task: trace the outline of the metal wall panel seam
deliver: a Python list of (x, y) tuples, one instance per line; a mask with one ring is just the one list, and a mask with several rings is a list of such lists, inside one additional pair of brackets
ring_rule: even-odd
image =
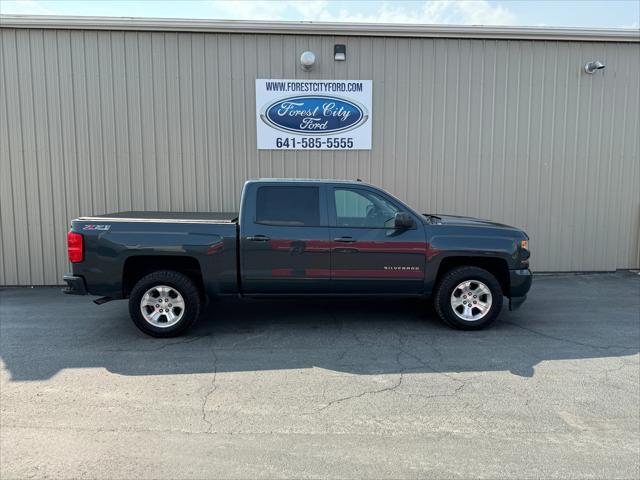
[[(38, 176), (37, 164), (38, 160), (37, 150), (34, 145), (36, 139), (30, 137), (26, 139), (24, 133), (21, 135), (22, 143), (23, 160), (26, 167), (24, 173), (24, 187), (26, 194), (27, 206), (26, 219), (29, 232), (28, 236), (29, 252), (42, 252), (43, 241), (40, 213), (40, 193), (38, 188), (33, 188), (33, 175)], [(24, 32), (16, 37), (24, 36), (25, 40), (22, 45), (26, 45), (28, 49), (20, 54), (20, 44), (17, 45), (18, 73), (18, 94), (20, 98), (21, 128), (22, 132), (30, 132), (35, 133), (35, 111), (34, 107), (31, 65), (31, 45), (29, 32)], [(42, 284), (44, 279), (44, 267), (43, 254), (35, 261), (31, 261), (30, 275), (34, 278), (36, 283)], [(29, 152), (27, 144), (31, 147)], [(37, 220), (32, 220), (37, 215)], [(23, 108), (26, 102), (27, 106)]]
[(17, 249), (16, 227), (15, 204), (14, 200), (15, 196), (13, 169), (11, 164), (12, 152), (9, 126), (8, 85), (6, 77), (8, 67), (4, 50), (6, 43), (3, 39), (8, 32), (0, 32), (0, 37), (3, 41), (0, 45), (0, 66), (2, 70), (0, 74), (0, 95), (1, 109), (0, 113), (2, 121), (0, 125), (1, 144), (0, 154), (0, 184), (1, 188), (0, 195), (0, 210), (9, 209), (11, 214), (4, 214), (0, 223), (2, 229), (1, 234), (3, 254), (8, 258), (12, 258), (15, 269), (11, 274), (7, 274), (7, 262), (3, 262), (3, 276), (0, 284), (19, 284), (19, 273)]
[[(45, 101), (47, 105), (47, 144), (50, 148), (51, 162), (51, 174), (50, 178), (52, 190), (52, 233), (54, 237), (54, 250), (50, 254), (55, 268), (48, 274), (55, 280), (57, 272), (66, 268), (66, 259), (56, 253), (64, 250), (64, 234), (65, 230), (64, 226), (68, 219), (66, 192), (65, 184), (66, 172), (62, 141), (62, 130), (60, 98), (58, 81), (59, 77), (58, 70), (57, 31), (45, 31), (43, 37), (44, 74)], [(51, 95), (54, 90), (59, 95)], [(56, 131), (52, 137), (52, 130)]]

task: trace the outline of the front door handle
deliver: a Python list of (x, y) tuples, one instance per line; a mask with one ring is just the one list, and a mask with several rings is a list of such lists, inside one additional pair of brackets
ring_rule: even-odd
[(250, 236), (246, 237), (247, 242), (248, 241), (261, 242), (266, 242), (270, 241), (270, 237), (263, 235), (257, 235), (253, 236)]
[(355, 243), (356, 241), (355, 239), (349, 236), (342, 236), (344, 237), (339, 237), (334, 239), (335, 242), (346, 243)]

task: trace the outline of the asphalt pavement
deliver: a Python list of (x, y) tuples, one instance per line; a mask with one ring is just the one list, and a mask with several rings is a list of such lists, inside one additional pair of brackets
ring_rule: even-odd
[(119, 301), (97, 306), (87, 297), (67, 296), (52, 288), (0, 288), (0, 478), (596, 478), (640, 478), (640, 275), (628, 271), (610, 274), (537, 276), (528, 301), (516, 313), (505, 310), (492, 328), (477, 332), (453, 331), (442, 324), (425, 301), (371, 300), (222, 300), (213, 303), (186, 337), (163, 340), (142, 335), (129, 320), (126, 302)]

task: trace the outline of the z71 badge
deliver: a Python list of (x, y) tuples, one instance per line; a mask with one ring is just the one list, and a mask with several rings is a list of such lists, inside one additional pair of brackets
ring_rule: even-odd
[(88, 224), (90, 225), (85, 225), (81, 230), (88, 231), (96, 230), (101, 231), (106, 231), (110, 229), (111, 225), (107, 224), (99, 225), (101, 224)]

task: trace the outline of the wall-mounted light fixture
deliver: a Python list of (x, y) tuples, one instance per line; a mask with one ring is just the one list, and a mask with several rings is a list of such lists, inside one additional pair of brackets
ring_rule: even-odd
[(304, 70), (307, 71), (311, 70), (311, 69), (315, 63), (316, 57), (314, 53), (310, 51), (306, 51), (301, 54), (300, 58), (300, 62)]
[(593, 61), (586, 63), (584, 66), (584, 71), (588, 74), (592, 74), (596, 71), (605, 68), (605, 66), (602, 62), (598, 61)]
[(346, 45), (342, 44), (338, 44), (334, 45), (334, 60), (337, 61), (345, 61), (346, 59)]

